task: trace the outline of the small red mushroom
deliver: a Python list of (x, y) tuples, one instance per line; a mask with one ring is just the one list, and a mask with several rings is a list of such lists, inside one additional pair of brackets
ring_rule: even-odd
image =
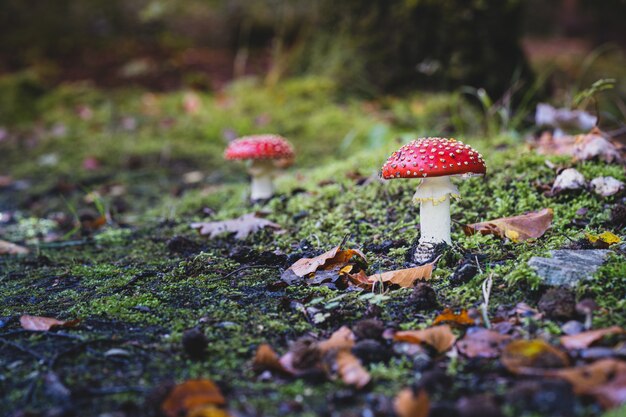
[(228, 160), (246, 160), (250, 161), (248, 171), (252, 177), (251, 184), (251, 201), (267, 199), (273, 196), (274, 192), (273, 180), (276, 174), (277, 169), (288, 167), (292, 163), (294, 156), (294, 151), (292, 145), (284, 138), (277, 135), (264, 134), (242, 137), (231, 142), (225, 151), (224, 157)]
[(432, 257), (435, 246), (441, 242), (451, 244), (450, 231), (450, 196), (459, 198), (459, 190), (450, 182), (450, 176), (461, 176), (484, 175), (486, 171), (486, 166), (481, 154), (462, 142), (454, 139), (436, 138), (420, 138), (405, 145), (391, 155), (382, 168), (382, 177), (386, 179), (407, 178), (418, 178), (422, 180), (416, 191), (413, 200), (420, 203), (420, 227), (421, 233), (419, 244), (413, 257), (415, 262), (424, 263)]

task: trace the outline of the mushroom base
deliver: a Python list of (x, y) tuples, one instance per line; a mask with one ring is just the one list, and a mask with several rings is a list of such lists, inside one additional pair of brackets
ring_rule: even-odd
[(273, 181), (275, 168), (271, 161), (254, 161), (250, 167), (249, 172), (251, 176), (251, 191), (250, 200), (262, 200), (270, 198), (274, 195), (274, 186)]

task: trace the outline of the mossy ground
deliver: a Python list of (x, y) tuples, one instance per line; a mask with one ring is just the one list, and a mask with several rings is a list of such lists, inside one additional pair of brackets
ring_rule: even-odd
[[(363, 317), (370, 304), (379, 305), (381, 319), (405, 329), (428, 325), (436, 313), (417, 314), (408, 299), (410, 289), (392, 291), (372, 299), (357, 292), (342, 293), (323, 287), (275, 287), (281, 269), (306, 252), (327, 250), (348, 236), (345, 246), (363, 249), (372, 272), (401, 268), (417, 230), (419, 209), (410, 202), (416, 181), (379, 181), (377, 172), (389, 153), (410, 137), (465, 132), (464, 139), (485, 155), (489, 171), (485, 178), (458, 181), (463, 198), (452, 206), (454, 250), (437, 265), (432, 282), (442, 306), (472, 308), (482, 303), (480, 285), (487, 276), (494, 276), (491, 311), (523, 302), (534, 306), (545, 288), (525, 262), (531, 257), (570, 245), (588, 232), (610, 231), (623, 237), (626, 232), (609, 224), (609, 212), (621, 197), (603, 198), (587, 191), (550, 197), (541, 190), (556, 177), (546, 161), (570, 166), (569, 158), (537, 156), (515, 132), (482, 137), (480, 113), (463, 103), (458, 95), (418, 95), (404, 99), (386, 98), (374, 103), (341, 99), (329, 81), (312, 78), (289, 81), (269, 89), (248, 81), (237, 83), (221, 95), (200, 95), (201, 107), (195, 115), (183, 111), (184, 93), (156, 95), (127, 90), (108, 95), (86, 86), (66, 86), (37, 102), (41, 116), (36, 123), (14, 127), (0, 146), (0, 175), (11, 175), (16, 181), (0, 194), (0, 210), (12, 213), (13, 220), (1, 226), (4, 239), (31, 245), (31, 255), (0, 258), (0, 385), (2, 413), (25, 409), (35, 411), (71, 405), (82, 417), (120, 410), (132, 415), (153, 415), (168, 384), (198, 377), (212, 378), (224, 389), (230, 408), (248, 415), (338, 415), (388, 397), (421, 378), (409, 359), (398, 357), (370, 369), (375, 381), (367, 394), (357, 394), (350, 405), (341, 400), (351, 391), (339, 382), (259, 381), (250, 366), (256, 347), (264, 341), (283, 352), (291, 341), (308, 332), (323, 337), (344, 323), (349, 325)], [(282, 133), (293, 141), (298, 151), (297, 165), (278, 179), (278, 196), (263, 204), (248, 204), (245, 168), (221, 159), (227, 137), (265, 131)], [(595, 298), (602, 308), (594, 318), (596, 326), (626, 325), (626, 256), (617, 250), (593, 278), (578, 285), (577, 295)], [(546, 208), (554, 209), (553, 227), (540, 239), (515, 244), (490, 236), (465, 236), (459, 225)], [(286, 233), (261, 232), (242, 242), (225, 237), (207, 241), (188, 226), (192, 221), (230, 218), (256, 210), (267, 210), (269, 219), (281, 225)], [(457, 382), (442, 399), (453, 401), (463, 394), (504, 391), (503, 382), (487, 383), (459, 364), (448, 367)], [(19, 331), (19, 317), (23, 314), (82, 320), (78, 329), (39, 334)], [(466, 253), (485, 255), (483, 270), (468, 283), (455, 285), (449, 281), (457, 262)], [(211, 342), (204, 360), (190, 360), (181, 347), (183, 330), (198, 326)], [(623, 167), (597, 162), (575, 164), (588, 179), (603, 174), (626, 180)], [(72, 227), (84, 210), (109, 216), (108, 224), (95, 231)], [(71, 399), (51, 393), (44, 375), (53, 370), (72, 392)], [(319, 309), (325, 319), (315, 322), (291, 302)], [(580, 403), (577, 409), (580, 416), (599, 414), (598, 408)], [(92, 157), (99, 161), (96, 170), (84, 169), (83, 160)], [(185, 173), (201, 170), (202, 180), (184, 181)], [(170, 243), (173, 237), (186, 237), (188, 246), (182, 249)], [(580, 209), (586, 207), (585, 226), (580, 226)], [(559, 328), (548, 322), (543, 330), (551, 332)], [(43, 241), (54, 232), (60, 238), (52, 242)], [(122, 348), (126, 353), (111, 354), (111, 348)], [(376, 249), (391, 240), (388, 249)]]

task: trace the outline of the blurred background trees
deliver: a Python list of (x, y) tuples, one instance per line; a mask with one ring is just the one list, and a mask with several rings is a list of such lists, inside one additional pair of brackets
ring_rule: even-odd
[(0, 17), (0, 73), (29, 69), (48, 85), (67, 80), (89, 79), (100, 85), (138, 84), (155, 89), (167, 90), (186, 86), (215, 90), (233, 77), (260, 73), (271, 83), (286, 75), (313, 73), (332, 77), (347, 91), (369, 94), (400, 93), (414, 89), (449, 90), (465, 85), (485, 88), (492, 97), (499, 97), (515, 83), (532, 84), (533, 73), (521, 45), (522, 38), (533, 37), (575, 36), (595, 45), (608, 41), (623, 45), (626, 29), (620, 20), (626, 13), (626, 2), (622, 0), (403, 0), (184, 0), (57, 0), (53, 2), (4, 0)]

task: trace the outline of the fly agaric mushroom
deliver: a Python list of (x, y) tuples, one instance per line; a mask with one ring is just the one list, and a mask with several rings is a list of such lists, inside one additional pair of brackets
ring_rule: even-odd
[(276, 174), (277, 169), (288, 167), (293, 161), (294, 153), (292, 145), (283, 137), (276, 135), (265, 134), (242, 137), (231, 142), (225, 151), (225, 159), (230, 160), (248, 160), (249, 164), (248, 171), (252, 178), (251, 183), (251, 200), (256, 200), (267, 199), (273, 196), (274, 190), (273, 180)]
[(442, 243), (451, 244), (450, 233), (450, 197), (459, 197), (459, 191), (450, 180), (450, 176), (461, 176), (484, 175), (486, 171), (486, 166), (481, 154), (462, 142), (454, 139), (436, 138), (420, 138), (405, 145), (391, 155), (382, 168), (382, 175), (383, 179), (408, 178), (418, 178), (422, 180), (415, 193), (413, 199), (415, 203), (420, 202), (420, 225), (421, 235), (413, 259), (418, 264), (424, 263), (431, 259), (436, 245)]

